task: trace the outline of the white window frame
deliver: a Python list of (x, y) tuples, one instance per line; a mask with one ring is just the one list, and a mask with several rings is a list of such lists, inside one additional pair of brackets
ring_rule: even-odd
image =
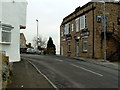
[(85, 29), (86, 25), (86, 16), (84, 15), (80, 17), (80, 30), (81, 30)]
[[(83, 52), (88, 52), (88, 37), (84, 37), (82, 38), (83, 40)], [(85, 46), (86, 43), (87, 46)]]
[[(11, 31), (13, 28), (11, 25), (5, 24), (0, 23), (0, 32), (1, 36), (0, 43), (3, 44), (11, 44)], [(3, 39), (3, 33), (5, 33), (9, 34), (9, 36), (6, 40), (5, 42)], [(5, 29), (4, 30), (4, 28), (5, 28)]]
[(79, 32), (79, 19), (78, 17), (75, 21), (75, 25), (76, 23), (75, 27), (76, 25), (76, 32)]
[[(11, 43), (11, 31), (2, 30), (2, 38), (1, 42), (6, 43)], [(10, 35), (6, 37), (9, 37), (6, 39), (4, 38), (3, 40), (3, 33), (6, 33)]]
[(74, 31), (74, 24), (72, 24), (72, 31)]
[(65, 36), (66, 35), (70, 33), (70, 23), (66, 23), (68, 24), (65, 24), (64, 31)]

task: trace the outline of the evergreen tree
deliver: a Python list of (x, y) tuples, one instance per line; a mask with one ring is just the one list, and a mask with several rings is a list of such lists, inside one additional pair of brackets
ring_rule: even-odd
[(51, 37), (50, 36), (47, 44), (47, 54), (54, 55), (56, 54), (56, 48), (54, 44), (53, 45), (53, 41)]

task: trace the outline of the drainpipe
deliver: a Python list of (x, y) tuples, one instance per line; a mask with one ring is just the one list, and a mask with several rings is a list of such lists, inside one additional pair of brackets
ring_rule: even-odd
[[(94, 9), (93, 11), (93, 47), (92, 51), (93, 49), (92, 54), (92, 58), (94, 58)], [(94, 3), (93, 2), (93, 4), (94, 4)], [(93, 5), (92, 6), (93, 8)]]

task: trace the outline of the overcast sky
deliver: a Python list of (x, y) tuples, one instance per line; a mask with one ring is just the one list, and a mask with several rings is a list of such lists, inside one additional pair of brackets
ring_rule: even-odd
[(36, 29), (37, 24), (36, 19), (40, 20), (39, 21), (39, 35), (43, 36), (42, 37), (47, 39), (47, 41), (50, 36), (51, 36), (55, 45), (56, 45), (56, 49), (58, 49), (55, 51), (59, 52), (60, 46), (60, 25), (64, 17), (65, 17), (74, 11), (78, 6), (82, 6), (88, 2), (91, 0), (26, 0), (28, 1), (27, 12), (27, 26), (26, 30), (22, 30), (20, 31), (24, 33), (27, 40), (27, 43), (33, 43), (33, 39), (37, 34), (37, 27)]

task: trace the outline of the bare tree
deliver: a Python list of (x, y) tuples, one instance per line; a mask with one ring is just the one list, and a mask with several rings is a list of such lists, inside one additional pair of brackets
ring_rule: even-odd
[(38, 44), (39, 49), (40, 48), (45, 48), (46, 47), (46, 43), (47, 39), (42, 37), (40, 34), (38, 37), (38, 43), (37, 41), (37, 36), (33, 38), (33, 43), (34, 47), (38, 48), (37, 47), (37, 42)]

